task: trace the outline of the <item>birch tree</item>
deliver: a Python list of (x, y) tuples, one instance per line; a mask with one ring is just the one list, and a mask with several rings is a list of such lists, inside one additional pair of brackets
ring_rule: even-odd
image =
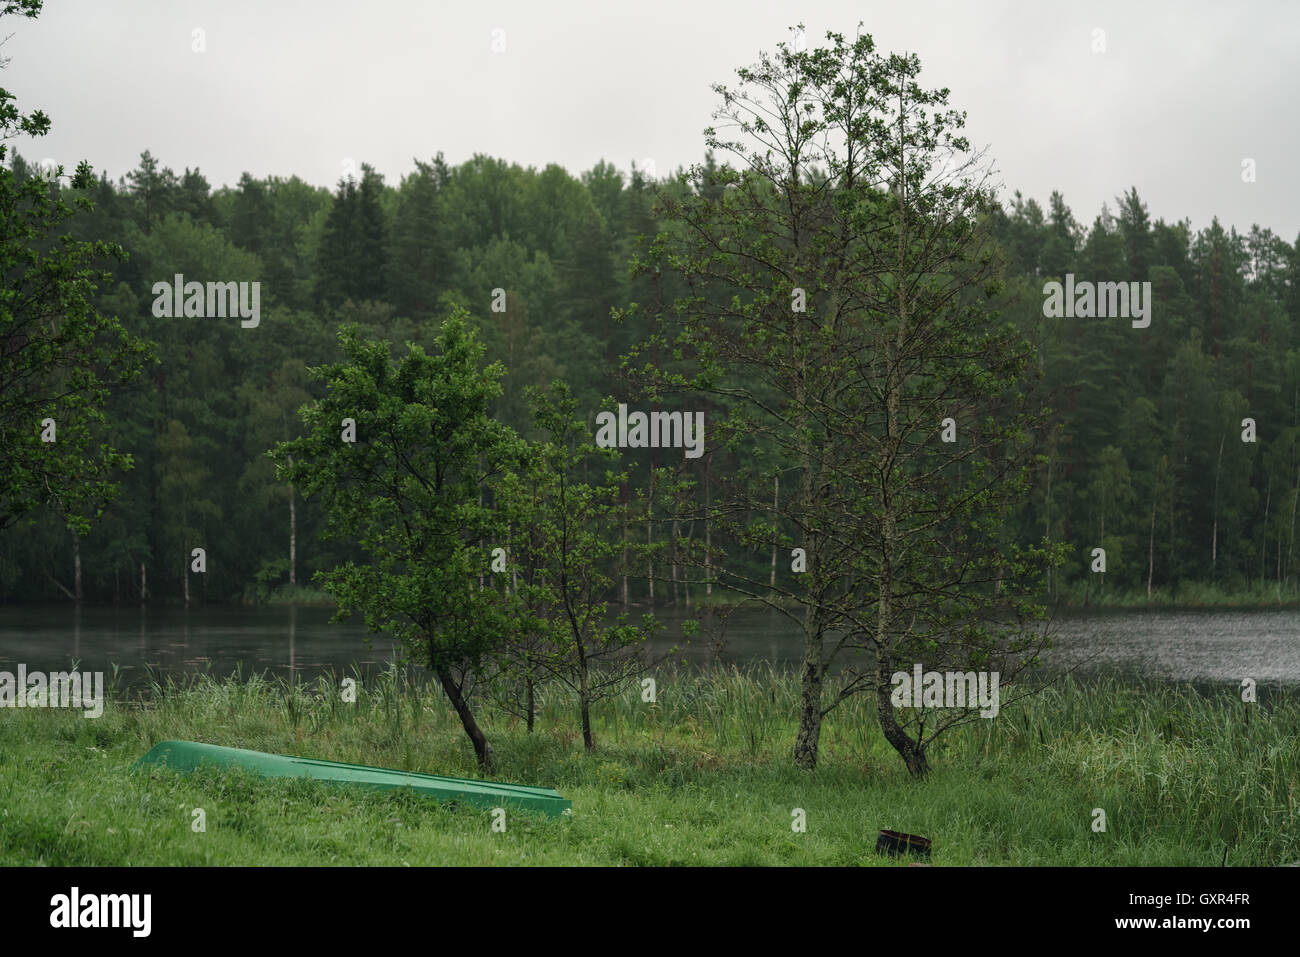
[[(714, 87), (723, 101), (706, 136), (709, 148), (734, 160), (711, 172), (724, 189), (705, 192), (699, 166), (664, 193), (659, 207), (666, 224), (636, 268), (679, 272), (691, 290), (665, 310), (629, 305), (617, 318), (643, 325), (645, 341), (624, 360), (625, 374), (652, 399), (671, 392), (711, 398), (729, 412), (709, 427), (709, 446), (736, 449), (742, 466), (716, 484), (709, 516), (734, 544), (732, 554), (710, 558), (715, 580), (785, 614), (802, 645), (801, 692), (793, 758), (799, 767), (815, 769), (823, 718), (850, 694), (874, 694), (881, 730), (915, 775), (925, 775), (927, 746), (942, 730), (972, 716), (969, 709), (942, 718), (896, 714), (890, 678), (903, 664), (1003, 666), (1033, 650), (1028, 623), (1043, 611), (1030, 601), (1057, 552), (1042, 544), (1020, 547), (1006, 536), (1006, 511), (1029, 489), (1033, 433), (1047, 422), (1026, 388), (1033, 351), (992, 309), (1001, 264), (986, 225), (994, 200), (991, 173), (960, 133), (965, 116), (947, 107), (948, 91), (921, 88), (917, 57), (877, 54), (871, 36), (827, 33), (825, 46), (800, 51), (785, 43), (738, 73), (738, 85)], [(735, 553), (763, 554), (774, 545), (797, 558), (780, 567), (774, 584)], [(957, 423), (956, 443), (939, 440), (944, 419)], [(674, 362), (646, 361), (655, 351)]]

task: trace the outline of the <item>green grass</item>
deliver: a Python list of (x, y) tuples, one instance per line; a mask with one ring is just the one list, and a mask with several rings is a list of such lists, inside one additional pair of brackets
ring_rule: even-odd
[[(492, 833), (490, 811), (446, 808), (410, 794), (371, 792), (215, 770), (185, 776), (166, 769), (131, 770), (132, 762), (160, 739), (182, 739), (457, 776), (477, 776), (471, 751), (443, 696), (392, 674), (365, 687), (355, 705), (343, 704), (332, 681), (297, 690), (261, 678), (193, 681), (156, 688), (141, 701), (110, 703), (99, 720), (68, 711), (0, 709), (0, 864), (98, 865), (141, 864), (733, 864), (887, 864), (873, 852), (877, 829), (892, 828), (931, 837), (936, 865), (1219, 865), (1272, 864), (1300, 860), (1296, 812), (1300, 789), (1300, 700), (1281, 693), (1250, 712), (1230, 691), (1209, 699), (1187, 689), (1123, 685), (1106, 681), (1049, 687), (1025, 705), (958, 730), (931, 754), (932, 777), (914, 782), (880, 736), (864, 701), (833, 711), (823, 734), (820, 768), (811, 775), (791, 767), (796, 681), (767, 668), (660, 674), (654, 708), (632, 690), (600, 710), (595, 752), (583, 753), (570, 699), (550, 689), (543, 693), (538, 731), (532, 735), (503, 714), (485, 714), (501, 780), (554, 787), (573, 802), (574, 816), (557, 820), (512, 813), (504, 833)], [(793, 808), (806, 810), (807, 833), (791, 831)], [(1092, 809), (1106, 810), (1107, 832), (1092, 832)], [(191, 831), (192, 809), (206, 810), (206, 832)]]

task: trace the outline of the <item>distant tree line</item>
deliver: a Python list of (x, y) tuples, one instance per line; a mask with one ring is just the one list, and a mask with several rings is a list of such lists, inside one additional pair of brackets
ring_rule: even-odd
[[(442, 319), (457, 306), (505, 373), (492, 414), (525, 435), (534, 430), (525, 393), (563, 379), (590, 425), (604, 397), (630, 395), (618, 363), (640, 339), (636, 325), (611, 321), (611, 309), (634, 302), (650, 313), (695, 292), (687, 276), (667, 269), (628, 269), (647, 256), (647, 242), (670, 225), (662, 210), (690, 196), (715, 197), (725, 188), (711, 149), (697, 174), (654, 181), (603, 162), (576, 177), (555, 164), (539, 170), (480, 155), (454, 167), (434, 156), (391, 185), (367, 164), (331, 192), (294, 178), (242, 176), (236, 185), (213, 190), (198, 169), (173, 172), (147, 151), (122, 180), (63, 177), (49, 185), (50, 202), (80, 201), (66, 225), (76, 240), (98, 244), (107, 278), (87, 288), (88, 306), (154, 346), (159, 361), (109, 396), (98, 437), (133, 460), (129, 470), (107, 457), (122, 490), (90, 527), (76, 525), (73, 499), (25, 514), (0, 540), (0, 594), (6, 600), (257, 601), (351, 555), (348, 544), (321, 542), (322, 513), (276, 480), (266, 450), (299, 434), (298, 408), (321, 393), (307, 368), (340, 359), (336, 330), (354, 322), (363, 335), (430, 346)], [(1008, 268), (995, 306), (1034, 344), (1037, 381), (1058, 425), (1038, 443), (1041, 465), (1014, 513), (1020, 541), (1066, 541), (1071, 559), (1050, 578), (1054, 595), (1165, 591), (1205, 584), (1294, 600), (1300, 587), (1295, 543), (1300, 481), (1300, 247), (1268, 231), (1155, 220), (1133, 187), (1084, 227), (1058, 192), (1043, 206), (1018, 194), (990, 213), (992, 234)], [(743, 448), (710, 443), (708, 454), (688, 464), (691, 487), (656, 488), (642, 521), (641, 538), (669, 540), (668, 557), (613, 581), (616, 601), (685, 603), (713, 589), (690, 584), (672, 559), (678, 543), (727, 535), (704, 520), (682, 522), (680, 502), (655, 503), (666, 494), (702, 501), (749, 464)], [(1043, 284), (1069, 275), (1090, 281), (1151, 282), (1154, 300), (1151, 326), (1137, 330), (1123, 320), (1045, 318)], [(151, 285), (178, 274), (199, 282), (260, 281), (263, 319), (256, 330), (222, 319), (154, 318)], [(672, 449), (628, 449), (624, 459), (648, 492), (655, 469), (684, 465)], [(734, 549), (728, 562), (756, 579), (771, 570), (771, 547)], [(14, 192), (49, 174), (10, 152), (8, 173)], [(194, 547), (206, 549), (207, 571), (186, 584)], [(1105, 574), (1089, 571), (1097, 547), (1106, 552)]]
[[(610, 321), (610, 308), (629, 302), (667, 304), (690, 290), (680, 275), (627, 270), (641, 237), (657, 234), (656, 192), (689, 189), (675, 178), (657, 183), (602, 163), (576, 178), (555, 165), (539, 171), (480, 156), (452, 168), (437, 157), (390, 186), (368, 166), (331, 193), (296, 179), (242, 177), (236, 186), (213, 191), (197, 169), (175, 174), (146, 152), (138, 167), (115, 185), (102, 175), (84, 193), (94, 206), (70, 220), (76, 238), (120, 244), (127, 256), (96, 289), (94, 308), (155, 345), (160, 361), (107, 402), (106, 441), (135, 459), (118, 498), (86, 534), (74, 537), (55, 510), (32, 515), (0, 540), (0, 588), (7, 600), (178, 601), (193, 546), (206, 548), (209, 570), (192, 584), (193, 601), (259, 600), (281, 585), (304, 582), (347, 550), (319, 542), (321, 513), (275, 481), (264, 451), (297, 433), (297, 409), (314, 394), (306, 368), (338, 357), (335, 330), (345, 321), (391, 341), (428, 343), (451, 305), (464, 308), (493, 360), (507, 367), (495, 415), (527, 433), (526, 388), (564, 379), (591, 423), (606, 395), (627, 395), (617, 361), (636, 341), (633, 327)], [(1187, 222), (1152, 221), (1135, 188), (1083, 228), (1057, 192), (1045, 209), (1018, 194), (996, 216), (995, 235), (1010, 265), (1001, 308), (1031, 340), (1059, 428), (1040, 446), (1046, 462), (1016, 513), (1026, 541), (1045, 535), (1071, 544), (1073, 559), (1053, 577), (1053, 589), (1174, 589), (1192, 582), (1297, 595), (1295, 535), (1300, 467), (1300, 256), (1296, 246), (1257, 226), (1244, 236), (1215, 222), (1195, 232)], [(264, 319), (256, 330), (221, 319), (156, 319), (150, 311), (152, 284), (180, 272), (190, 281), (261, 281)], [(1155, 301), (1148, 329), (1113, 319), (1051, 319), (1043, 316), (1043, 283), (1069, 275), (1096, 281), (1151, 281)], [(728, 448), (714, 448), (694, 465), (698, 497), (742, 465)], [(668, 567), (652, 569), (655, 602), (685, 602), (689, 593)], [(666, 449), (626, 451), (643, 472), (672, 463)], [(625, 585), (629, 601), (648, 601), (653, 585), (649, 575)], [(15, 154), (11, 169), (17, 185), (40, 173)], [(1105, 577), (1088, 571), (1094, 547), (1107, 549)], [(710, 152), (698, 188), (717, 191)], [(1256, 443), (1240, 440), (1247, 416), (1256, 422)], [(492, 312), (495, 289), (504, 290), (505, 312)], [(675, 534), (704, 536), (700, 525)]]

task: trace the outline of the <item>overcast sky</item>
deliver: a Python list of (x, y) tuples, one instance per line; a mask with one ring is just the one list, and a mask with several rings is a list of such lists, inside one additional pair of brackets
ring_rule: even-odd
[[(1296, 158), (1300, 153), (1300, 2), (943, 2), (939, 0), (757, 2), (572, 0), (518, 2), (383, 0), (49, 0), (39, 20), (6, 19), (0, 26), (10, 63), (0, 78), (24, 111), (42, 108), (54, 121), (50, 136), (16, 145), (29, 160), (55, 159), (70, 169), (82, 157), (119, 178), (146, 148), (174, 170), (198, 166), (215, 187), (236, 182), (240, 173), (292, 175), (332, 188), (349, 162), (371, 162), (391, 183), (440, 150), (455, 164), (479, 152), (538, 167), (553, 161), (576, 173), (604, 158), (625, 170), (650, 158), (660, 175), (702, 158), (704, 129), (717, 102), (709, 84), (733, 80), (733, 71), (789, 36), (787, 28), (803, 20), (811, 42), (831, 29), (852, 37), (860, 20), (882, 50), (919, 53), (925, 85), (950, 87), (952, 105), (967, 112), (970, 139), (989, 148), (1005, 185), (1043, 203), (1059, 188), (1081, 222), (1090, 223), (1104, 202), (1135, 185), (1155, 220), (1189, 217), (1198, 229), (1214, 216), (1242, 230), (1257, 222), (1294, 242), (1300, 229)], [(1242, 182), (1242, 161), (1256, 162), (1256, 182)], [(206, 51), (194, 52), (194, 30), (202, 30)], [(1094, 52), (1096, 30), (1104, 31), (1105, 52)]]

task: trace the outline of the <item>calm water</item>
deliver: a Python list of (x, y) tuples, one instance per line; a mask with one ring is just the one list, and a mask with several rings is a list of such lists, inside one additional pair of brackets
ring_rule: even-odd
[[(19, 662), (31, 670), (58, 671), (78, 660), (81, 670), (110, 672), (117, 665), (124, 685), (139, 685), (150, 671), (178, 675), (205, 671), (224, 676), (238, 668), (308, 681), (326, 670), (341, 672), (356, 666), (364, 673), (382, 670), (396, 655), (392, 640), (381, 636), (369, 642), (360, 622), (331, 624), (327, 608), (206, 608), (199, 610), (22, 605), (0, 608), (0, 670), (13, 672)], [(1056, 668), (1076, 666), (1085, 674), (1116, 673), (1156, 680), (1219, 684), (1251, 677), (1260, 683), (1300, 687), (1300, 611), (1213, 612), (1164, 611), (1108, 613), (1057, 620), (1057, 644), (1047, 663)], [(783, 665), (795, 664), (799, 656), (798, 638), (781, 615), (764, 611), (733, 616), (722, 633), (707, 627), (690, 643), (680, 633), (684, 611), (662, 609), (661, 618), (669, 625), (656, 650), (679, 646), (682, 658), (692, 663), (770, 661)]]

